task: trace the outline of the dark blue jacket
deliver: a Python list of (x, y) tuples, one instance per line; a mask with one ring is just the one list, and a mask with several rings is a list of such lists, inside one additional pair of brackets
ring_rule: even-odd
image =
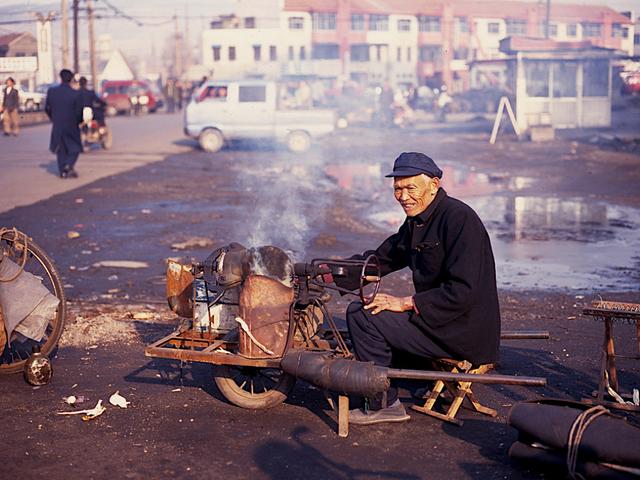
[[(492, 363), (498, 361), (501, 324), (496, 282), (495, 264), (488, 233), (476, 213), (467, 204), (448, 196), (441, 187), (434, 200), (424, 212), (414, 218), (407, 218), (397, 233), (388, 238), (374, 251), (369, 251), (353, 258), (364, 258), (374, 252), (380, 261), (382, 275), (408, 267), (412, 272), (415, 291), (414, 302), (420, 314), (412, 313), (409, 320), (420, 328), (424, 333), (457, 359), (465, 359), (475, 364)], [(342, 280), (336, 278), (336, 284), (354, 289), (359, 280), (350, 278)]]
[(7, 87), (4, 88), (3, 107), (8, 111), (17, 110), (19, 107), (19, 94), (14, 85), (11, 91), (8, 95), (7, 92)]
[(49, 148), (52, 153), (56, 153), (61, 147), (68, 153), (78, 153), (83, 152), (79, 126), (82, 121), (82, 117), (83, 101), (79, 91), (75, 90), (68, 84), (63, 83), (48, 90), (45, 107), (45, 111), (53, 123)]

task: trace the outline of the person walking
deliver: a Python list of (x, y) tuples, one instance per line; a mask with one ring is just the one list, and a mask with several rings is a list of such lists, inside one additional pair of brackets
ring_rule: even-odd
[(2, 104), (0, 110), (3, 114), (3, 125), (4, 135), (7, 136), (12, 135), (17, 136), (19, 132), (19, 119), (18, 115), (19, 103), (19, 94), (15, 86), (15, 81), (10, 76), (6, 81), (6, 86), (4, 89), (4, 95)]
[(69, 69), (62, 69), (60, 73), (61, 84), (48, 89), (45, 107), (45, 111), (52, 123), (52, 128), (50, 142), (50, 152), (56, 153), (60, 178), (77, 178), (78, 175), (74, 168), (79, 155), (83, 151), (79, 125), (82, 121), (83, 99), (80, 91), (73, 89), (71, 85), (73, 74)]

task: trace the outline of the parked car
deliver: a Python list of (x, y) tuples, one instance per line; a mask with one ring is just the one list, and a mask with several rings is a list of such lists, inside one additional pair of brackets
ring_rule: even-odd
[(145, 82), (134, 80), (128, 80), (124, 81), (105, 81), (102, 86), (102, 99), (107, 103), (106, 114), (110, 116), (122, 113), (127, 114), (154, 112), (159, 108), (156, 97), (152, 92), (148, 84)]
[(186, 135), (197, 138), (202, 149), (209, 152), (215, 152), (221, 149), (227, 141), (244, 139), (267, 139), (284, 142), (291, 151), (303, 152), (309, 149), (312, 138), (332, 132), (335, 128), (336, 118), (334, 111), (309, 108), (284, 108), (279, 104), (278, 87), (275, 82), (246, 80), (226, 82), (220, 81), (211, 81), (204, 84), (194, 94), (186, 109), (184, 130)]

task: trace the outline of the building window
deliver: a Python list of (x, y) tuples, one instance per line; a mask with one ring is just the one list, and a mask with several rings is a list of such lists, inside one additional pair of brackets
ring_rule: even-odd
[(271, 45), (269, 49), (269, 55), (270, 61), (276, 61), (277, 59), (277, 50), (276, 46)]
[(228, 60), (231, 61), (235, 61), (236, 59), (236, 50), (235, 46), (229, 46), (228, 49)]
[(260, 102), (266, 102), (266, 87), (262, 85), (255, 86), (239, 86), (238, 99), (239, 103)]
[(440, 17), (432, 16), (418, 16), (418, 26), (420, 32), (440, 32)]
[(453, 58), (459, 60), (467, 60), (469, 57), (469, 49), (466, 47), (459, 47), (453, 50)]
[(564, 61), (562, 62), (553, 63), (553, 96), (557, 98), (566, 97), (576, 97), (577, 95), (576, 81), (577, 73), (577, 62)]
[(588, 97), (604, 97), (609, 95), (609, 64), (608, 60), (592, 60), (590, 61), (585, 61), (583, 65), (583, 96)]
[(442, 47), (439, 45), (424, 45), (420, 47), (419, 54), (420, 61), (425, 62), (438, 63), (442, 58)]
[(529, 97), (549, 97), (549, 63), (544, 61), (525, 61), (526, 90)]
[(369, 17), (369, 31), (388, 31), (389, 28), (388, 23), (388, 15), (371, 14)]
[(634, 45), (640, 45), (640, 34), (636, 33), (635, 35), (634, 33)]
[(289, 46), (288, 49), (288, 58), (290, 61), (294, 60), (294, 48), (293, 46)]
[(295, 30), (299, 30), (304, 29), (304, 18), (302, 17), (289, 17), (288, 19), (288, 23), (289, 29)]
[(317, 43), (312, 46), (312, 58), (322, 60), (335, 59), (339, 59), (339, 48), (338, 44), (324, 43)]
[[(548, 26), (549, 30), (549, 37), (557, 37), (558, 33), (558, 29), (557, 24), (551, 24), (551, 22)], [(546, 30), (547, 26), (546, 22), (540, 22), (538, 25), (538, 32), (539, 36), (544, 37), (546, 37)]]
[(396, 61), (399, 62), (401, 61), (401, 56), (402, 58), (401, 51), (401, 47), (397, 47)]
[(373, 48), (375, 49), (376, 55), (375, 54), (376, 60), (378, 62), (382, 61), (382, 53), (383, 45), (374, 45)]
[(217, 46), (212, 46), (213, 58), (214, 61), (220, 61), (221, 57), (221, 47), (216, 45)]
[(350, 48), (350, 53), (351, 61), (356, 62), (368, 62), (370, 58), (369, 55), (369, 44), (353, 44)]
[(313, 12), (312, 17), (312, 26), (313, 30), (336, 30), (336, 13)]
[(461, 33), (468, 33), (469, 31), (469, 25), (467, 19), (467, 17), (456, 17), (455, 21), (457, 27), (457, 31)]
[(261, 45), (253, 45), (254, 61), (260, 61), (261, 59)]
[(577, 36), (577, 24), (567, 24), (566, 27), (566, 35), (570, 37), (573, 37)]
[(412, 61), (412, 53), (411, 47), (407, 47), (407, 52), (406, 50), (407, 56), (407, 61), (410, 62)]
[(628, 27), (624, 26), (623, 25), (618, 23), (614, 23), (612, 26), (612, 37), (617, 38), (628, 38), (629, 32)]
[(411, 29), (411, 21), (408, 19), (399, 19), (397, 22), (397, 30), (403, 32), (409, 32)]
[(489, 34), (499, 34), (500, 32), (500, 24), (497, 22), (489, 22), (487, 25), (487, 30)]
[(519, 19), (506, 19), (506, 29), (507, 35), (527, 35), (527, 21)]
[(584, 38), (591, 37), (600, 37), (601, 35), (602, 23), (596, 23), (586, 22), (582, 24), (582, 35)]
[(306, 58), (306, 50), (305, 46), (301, 46), (299, 50), (299, 56), (300, 60), (305, 60)]
[(365, 29), (365, 16), (362, 14), (352, 14), (351, 17), (351, 30), (354, 31), (364, 31)]
[(244, 20), (244, 28), (251, 29), (252, 29), (256, 28), (256, 24), (255, 17), (246, 17)]

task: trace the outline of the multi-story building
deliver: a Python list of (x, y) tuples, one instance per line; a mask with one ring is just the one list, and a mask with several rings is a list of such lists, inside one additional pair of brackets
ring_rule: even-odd
[(605, 6), (570, 5), (553, 2), (547, 19), (546, 3), (511, 1), (476, 2), (468, 0), (303, 0), (271, 0), (264, 16), (244, 16), (237, 11), (237, 16), (217, 20), (203, 35), (203, 63), (213, 69), (216, 76), (258, 75), (274, 77), (284, 74), (311, 74), (354, 79), (366, 83), (389, 81), (394, 84), (445, 84), (457, 91), (467, 88), (473, 83), (469, 75), (468, 62), (488, 61), (504, 57), (499, 50), (499, 41), (508, 36), (548, 37), (558, 41), (576, 41), (589, 40), (593, 46), (611, 48), (633, 55), (634, 43), (634, 24), (629, 18)]

